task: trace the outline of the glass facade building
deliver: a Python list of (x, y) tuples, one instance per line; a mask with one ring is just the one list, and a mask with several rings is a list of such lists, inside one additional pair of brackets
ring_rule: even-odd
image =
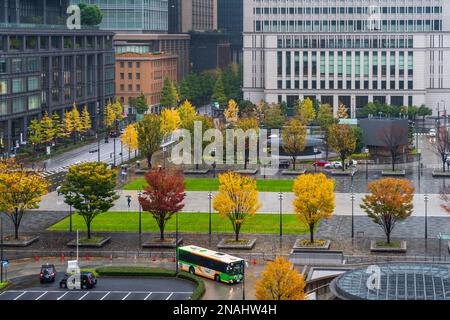
[(350, 108), (352, 117), (357, 117), (357, 111), (368, 103), (376, 101), (403, 106), (426, 104), (437, 111), (438, 103), (443, 99), (450, 99), (450, 87), (446, 84), (450, 79), (450, 67), (444, 63), (450, 58), (450, 2), (442, 0), (323, 0), (319, 1), (303, 0), (244, 0), (244, 94), (246, 99), (257, 102), (263, 99), (269, 102), (285, 101), (291, 106), (296, 100), (311, 97), (321, 102), (332, 105), (336, 112), (340, 103)]
[(72, 4), (86, 3), (98, 5), (103, 13), (103, 20), (100, 26), (101, 29), (125, 32), (132, 32), (136, 33), (145, 32), (168, 32), (168, 0), (82, 0), (71, 0)]

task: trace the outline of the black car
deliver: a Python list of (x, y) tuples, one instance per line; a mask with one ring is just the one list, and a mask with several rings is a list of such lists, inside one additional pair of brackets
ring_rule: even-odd
[[(95, 287), (97, 283), (97, 280), (92, 272), (81, 272), (81, 289), (91, 289)], [(71, 275), (66, 274), (64, 278), (60, 281), (60, 288), (64, 288), (67, 289), (67, 281), (70, 276)]]
[(47, 265), (42, 265), (40, 273), (40, 281), (41, 283), (54, 282), (56, 278), (56, 273), (57, 273), (54, 265), (52, 264), (45, 264)]

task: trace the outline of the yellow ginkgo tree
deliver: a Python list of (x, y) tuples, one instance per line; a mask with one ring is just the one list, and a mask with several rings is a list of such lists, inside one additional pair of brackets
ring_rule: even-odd
[(180, 124), (181, 128), (185, 129), (189, 129), (193, 127), (193, 124), (197, 119), (198, 114), (194, 106), (187, 100), (178, 108), (178, 112), (180, 119)]
[(136, 128), (134, 125), (130, 124), (126, 128), (124, 132), (121, 137), (122, 142), (124, 146), (128, 149), (128, 155), (129, 155), (128, 159), (131, 159), (131, 152), (136, 151), (138, 148), (138, 136)]
[(168, 137), (171, 133), (180, 127), (181, 123), (180, 114), (179, 116), (178, 110), (177, 110), (173, 108), (169, 108), (171, 109), (166, 109), (162, 111), (161, 115), (162, 123), (161, 130), (163, 134), (164, 137)]
[(33, 172), (30, 172), (12, 160), (8, 159), (0, 162), (0, 211), (5, 213), (11, 220), (14, 226), (14, 238), (19, 240), (19, 229), (23, 216), (27, 210), (37, 209), (43, 195), (47, 194), (48, 185), (45, 179)]
[(89, 131), (92, 127), (92, 123), (91, 121), (90, 114), (86, 105), (85, 105), (82, 111), (81, 118), (82, 128), (82, 132), (85, 133)]
[(310, 243), (314, 245), (314, 233), (317, 223), (323, 218), (331, 218), (335, 208), (335, 194), (334, 192), (335, 184), (334, 180), (327, 178), (324, 174), (320, 173), (321, 174), (308, 174), (300, 176), (295, 180), (293, 189), (295, 198), (293, 202), (294, 210), (297, 216), (301, 222), (309, 227), (310, 235)]
[(224, 219), (229, 219), (232, 224), (235, 235), (235, 241), (239, 243), (239, 236), (242, 226), (247, 220), (249, 218), (255, 215), (257, 211), (262, 207), (258, 200), (258, 193), (256, 185), (256, 180), (250, 177), (241, 175), (233, 172), (228, 172), (223, 174), (219, 175), (219, 190), (213, 201), (213, 207)]
[(238, 122), (239, 108), (235, 100), (231, 99), (232, 100), (229, 100), (227, 109), (225, 109), (224, 114), (227, 124), (234, 125)]

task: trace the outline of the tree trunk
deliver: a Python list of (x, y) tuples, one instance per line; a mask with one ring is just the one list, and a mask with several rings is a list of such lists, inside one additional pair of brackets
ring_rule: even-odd
[(310, 234), (310, 241), (312, 245), (314, 242), (314, 224), (309, 224)]
[(164, 241), (165, 237), (164, 236), (164, 226), (161, 225), (159, 226), (160, 230), (160, 240), (163, 241)]
[(390, 244), (391, 242), (391, 236), (390, 232), (388, 232), (386, 233), (387, 239), (387, 244)]
[(295, 172), (296, 168), (296, 158), (294, 155), (293, 160), (293, 169)]
[(148, 169), (151, 169), (152, 167), (152, 154), (147, 154), (146, 158), (147, 158), (148, 165)]
[(395, 155), (396, 154), (392, 153), (392, 170), (394, 173), (395, 169)]
[(91, 237), (91, 222), (87, 222), (86, 224), (87, 228), (87, 237), (90, 241)]
[(14, 222), (15, 239), (16, 240), (20, 239), (19, 238), (19, 228), (20, 224), (19, 219), (19, 213), (17, 208), (15, 208), (15, 218), (13, 222)]
[(345, 172), (346, 166), (345, 162), (346, 158), (345, 157), (341, 157), (342, 164), (342, 168), (343, 172)]

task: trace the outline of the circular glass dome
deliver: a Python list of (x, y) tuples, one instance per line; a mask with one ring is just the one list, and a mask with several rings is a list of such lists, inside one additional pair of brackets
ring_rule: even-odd
[(347, 300), (450, 300), (450, 267), (446, 265), (416, 264), (382, 264), (363, 268), (356, 269), (345, 273), (338, 277), (329, 285), (332, 292), (338, 299)]

